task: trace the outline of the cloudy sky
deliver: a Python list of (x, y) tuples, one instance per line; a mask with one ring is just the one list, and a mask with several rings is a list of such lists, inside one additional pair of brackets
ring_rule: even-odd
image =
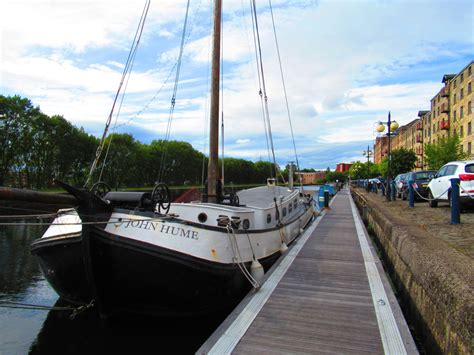
[[(300, 165), (304, 168), (334, 168), (337, 163), (363, 159), (362, 150), (374, 142), (376, 121), (386, 119), (388, 110), (402, 125), (417, 117), (417, 111), (428, 109), (430, 100), (442, 86), (442, 74), (459, 72), (474, 58), (473, 33), (474, 14), (472, 1), (452, 0), (371, 1), (367, 0), (319, 1), (273, 0), (272, 5)], [(1, 51), (0, 56), (0, 94), (19, 95), (30, 99), (48, 115), (58, 114), (96, 136), (101, 134), (113, 101), (145, 1), (113, 0), (0, 0)], [(187, 1), (152, 0), (147, 20), (118, 120), (117, 132), (128, 132), (144, 143), (163, 138), (165, 134)], [(223, 0), (223, 21), (223, 113), (225, 120), (225, 155), (254, 160), (268, 158), (260, 101), (249, 4), (248, 0)], [(212, 6), (209, 0), (193, 0), (190, 5), (187, 33), (170, 139), (189, 141), (197, 150), (207, 151), (206, 121), (208, 117), (208, 100), (211, 16)], [(277, 55), (268, 0), (256, 0), (271, 123), (277, 160), (281, 164), (295, 160)]]

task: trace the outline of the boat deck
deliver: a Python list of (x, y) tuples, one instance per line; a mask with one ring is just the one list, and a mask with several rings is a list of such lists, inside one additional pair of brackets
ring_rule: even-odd
[(285, 198), (293, 192), (285, 187), (277, 186), (270, 187), (268, 186), (260, 186), (262, 187), (251, 188), (253, 189), (242, 190), (237, 193), (241, 204), (248, 206), (264, 209), (274, 205), (274, 197), (279, 201), (281, 197)]
[(332, 201), (331, 209), (324, 212), (298, 240), (271, 270), (266, 281), (258, 292), (251, 292), (202, 346), (197, 353), (206, 354), (291, 353), (364, 353), (417, 354), (417, 350), (397, 302), (359, 216), (348, 190), (341, 190)]

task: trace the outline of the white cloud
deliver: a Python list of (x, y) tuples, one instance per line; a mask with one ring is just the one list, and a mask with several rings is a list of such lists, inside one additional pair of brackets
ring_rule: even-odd
[[(388, 111), (402, 124), (412, 121), (419, 110), (429, 108), (429, 101), (441, 87), (440, 79), (453, 61), (471, 57), (473, 12), (458, 10), (472, 8), (471, 3), (462, 1), (450, 2), (385, 2), (323, 1), (315, 2), (274, 1), (274, 12), (293, 127), (299, 145), (309, 154), (320, 144), (333, 145), (342, 142), (368, 141), (374, 138), (374, 121), (385, 118)], [(19, 93), (33, 100), (46, 114), (61, 114), (75, 123), (96, 125), (105, 121), (120, 79), (126, 57), (143, 5), (123, 0), (69, 1), (7, 1), (1, 2), (0, 17), (2, 45), (0, 72), (2, 92)], [(159, 88), (164, 85), (163, 90), (147, 110), (131, 121), (134, 127), (153, 132), (159, 139), (166, 128), (174, 75), (172, 70), (177, 57), (186, 1), (152, 2), (134, 72), (130, 80), (120, 122), (127, 122), (148, 103)], [(256, 158), (267, 155), (252, 38), (248, 8), (243, 18), (241, 2), (224, 2), (224, 104), (227, 141), (237, 143), (226, 154)], [(192, 31), (185, 48), (172, 133), (197, 142), (203, 134), (203, 121), (208, 114), (207, 79), (209, 54), (210, 2), (203, 0), (199, 5), (191, 5), (188, 31)], [(284, 156), (292, 155), (291, 142), (282, 138), (289, 136), (289, 125), (267, 3), (258, 1), (259, 23), (269, 108), (275, 142), (284, 144), (278, 152)], [(436, 71), (438, 78), (426, 78), (427, 70)], [(329, 156), (335, 152), (317, 151)], [(341, 156), (352, 157), (351, 151)]]
[(238, 144), (245, 144), (250, 142), (250, 139), (237, 139), (236, 142)]

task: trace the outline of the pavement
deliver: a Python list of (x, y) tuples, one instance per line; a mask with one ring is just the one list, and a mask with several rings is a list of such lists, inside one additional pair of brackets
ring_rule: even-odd
[(399, 199), (388, 202), (382, 194), (368, 193), (363, 189), (357, 188), (356, 191), (381, 208), (397, 225), (418, 226), (430, 234), (433, 238), (437, 238), (447, 243), (453, 248), (465, 255), (474, 258), (474, 207), (461, 214), (461, 224), (455, 225), (450, 224), (451, 220), (451, 211), (448, 203), (440, 202), (437, 208), (431, 208), (426, 201), (415, 201), (415, 208), (409, 208), (407, 200), (405, 201)]

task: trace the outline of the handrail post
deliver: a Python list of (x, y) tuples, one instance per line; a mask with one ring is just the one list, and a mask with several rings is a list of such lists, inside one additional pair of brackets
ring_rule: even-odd
[(459, 189), (460, 179), (458, 178), (452, 178), (451, 180), (450, 178), (451, 184), (450, 204), (451, 210), (451, 224), (460, 224), (460, 196)]

